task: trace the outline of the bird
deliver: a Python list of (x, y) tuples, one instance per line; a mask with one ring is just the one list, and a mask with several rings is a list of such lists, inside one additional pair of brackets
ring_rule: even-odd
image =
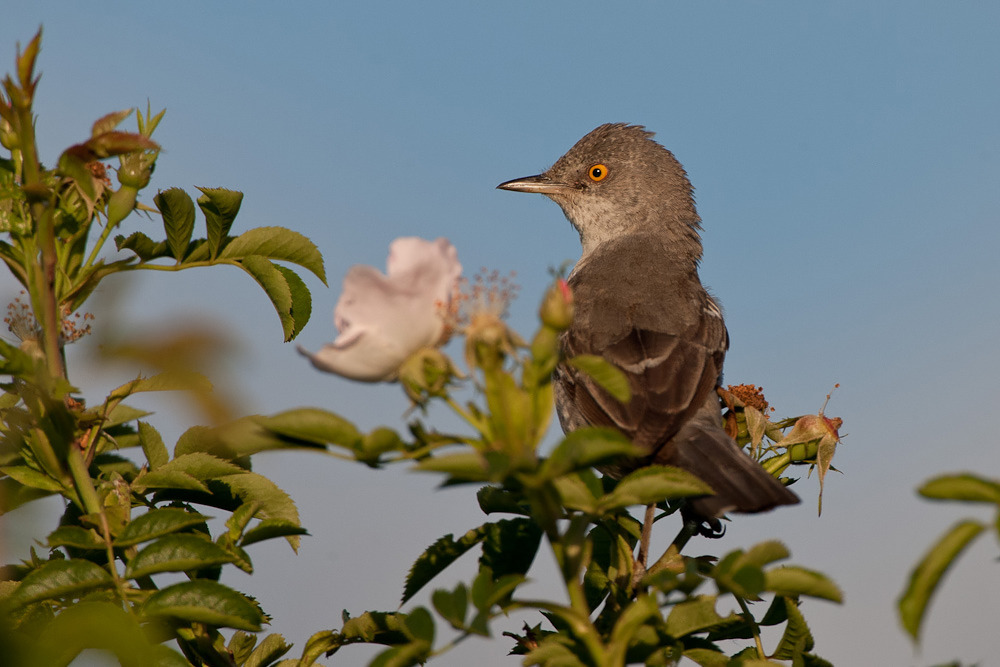
[[(583, 252), (568, 278), (576, 310), (572, 326), (562, 334), (560, 343), (564, 360), (582, 354), (598, 355), (619, 368), (628, 379), (632, 399), (621, 404), (586, 374), (565, 363), (558, 364), (553, 377), (557, 414), (565, 433), (587, 426), (612, 427), (625, 435), (646, 454), (599, 469), (615, 479), (648, 465), (675, 466), (694, 474), (710, 486), (715, 494), (688, 499), (682, 511), (703, 536), (719, 536), (720, 518), (730, 512), (755, 513), (800, 502), (797, 496), (747, 455), (723, 428), (722, 409), (718, 392), (730, 339), (721, 307), (701, 282), (698, 270), (703, 251), (692, 185), (681, 163), (640, 124), (606, 123), (589, 132), (544, 173), (503, 182), (498, 189), (542, 194), (556, 202), (579, 235)], [(653, 519), (652, 506), (647, 509), (644, 537)]]

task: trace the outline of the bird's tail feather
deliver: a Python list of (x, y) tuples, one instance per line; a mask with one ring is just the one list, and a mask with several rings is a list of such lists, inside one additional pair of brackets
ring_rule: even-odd
[(798, 497), (741, 450), (734, 440), (721, 428), (717, 419), (710, 414), (703, 420), (700, 415), (687, 424), (674, 439), (665, 460), (655, 462), (681, 468), (698, 476), (715, 491), (715, 495), (696, 498), (689, 503), (695, 515), (708, 519), (714, 519), (728, 512), (753, 513), (766, 511), (780, 505), (796, 504), (800, 502)]

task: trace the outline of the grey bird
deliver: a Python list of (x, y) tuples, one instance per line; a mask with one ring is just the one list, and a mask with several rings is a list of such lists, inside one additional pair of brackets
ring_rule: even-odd
[[(685, 517), (717, 530), (719, 517), (728, 512), (754, 513), (799, 502), (799, 498), (748, 456), (723, 429), (718, 387), (730, 341), (720, 307), (699, 280), (698, 265), (702, 255), (700, 224), (691, 184), (681, 164), (640, 125), (605, 124), (586, 135), (543, 174), (502, 182), (499, 189), (542, 194), (556, 202), (579, 233), (583, 252), (569, 278), (576, 308), (575, 320), (560, 342), (566, 357), (595, 353), (625, 372), (633, 394), (630, 403), (620, 404), (586, 375), (566, 365), (559, 365), (554, 376), (557, 412), (565, 432), (585, 426), (615, 427), (649, 455), (628, 461), (601, 471), (618, 478), (640, 467), (653, 464), (676, 466), (697, 475), (716, 492), (688, 502)], [(647, 511), (647, 531), (653, 510)]]

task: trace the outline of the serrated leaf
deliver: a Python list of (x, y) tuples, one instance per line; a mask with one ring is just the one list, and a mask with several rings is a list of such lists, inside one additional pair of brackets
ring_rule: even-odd
[(407, 576), (400, 605), (404, 604), (409, 600), (425, 585), (462, 555), (485, 538), (491, 524), (485, 524), (477, 528), (469, 531), (456, 542), (451, 533), (442, 537), (424, 551), (413, 564)]
[(241, 665), (241, 667), (267, 667), (272, 664), (291, 649), (292, 645), (284, 640), (281, 634), (269, 634), (261, 643), (250, 655), (246, 662)]
[(567, 434), (541, 466), (540, 476), (546, 479), (552, 479), (580, 469), (598, 465), (623, 456), (641, 456), (644, 452), (635, 446), (621, 433), (612, 429), (600, 428), (581, 428)]
[(835, 583), (823, 574), (818, 572), (795, 566), (785, 566), (768, 570), (765, 574), (766, 581), (765, 590), (789, 597), (796, 597), (802, 595), (824, 599), (839, 603), (842, 602), (842, 593)]
[(170, 255), (170, 249), (166, 241), (155, 242), (149, 237), (143, 233), (137, 231), (126, 237), (122, 235), (115, 236), (114, 240), (118, 250), (130, 250), (144, 262)]
[(168, 617), (220, 627), (226, 627), (253, 632), (259, 632), (264, 619), (261, 611), (241, 594), (220, 583), (203, 579), (199, 579), (176, 584), (152, 594), (142, 606), (142, 614), (148, 617)]
[(605, 391), (621, 403), (628, 403), (631, 399), (631, 392), (627, 376), (617, 367), (603, 358), (595, 355), (578, 355), (565, 361), (565, 363), (586, 374)]
[(326, 285), (326, 280), (322, 257), (315, 245), (306, 237), (297, 232), (280, 227), (260, 227), (248, 231), (233, 239), (220, 254), (220, 258), (239, 259), (252, 255), (259, 255), (274, 260), (287, 261), (298, 265), (312, 272)]
[(788, 619), (782, 638), (771, 657), (781, 660), (790, 660), (801, 659), (802, 654), (812, 649), (814, 645), (814, 639), (804, 617), (794, 600), (786, 597), (785, 602)]
[(200, 536), (189, 534), (174, 534), (161, 537), (138, 552), (136, 556), (129, 561), (124, 573), (125, 578), (135, 579), (161, 572), (184, 572), (219, 565), (233, 561), (233, 557), (223, 548)]
[(281, 537), (304, 535), (308, 535), (308, 531), (297, 524), (281, 519), (265, 519), (256, 526), (246, 532), (240, 542), (240, 546), (244, 547), (254, 543), (274, 538)]
[(181, 489), (193, 491), (208, 492), (208, 487), (190, 474), (180, 471), (165, 471), (161, 469), (140, 476), (131, 485), (132, 490), (139, 494), (143, 493), (148, 489)]
[(361, 434), (352, 423), (336, 414), (316, 408), (302, 408), (285, 411), (268, 417), (259, 418), (258, 423), (268, 430), (279, 435), (322, 445), (332, 444), (354, 450), (360, 442)]
[(169, 462), (169, 456), (166, 447), (159, 433), (156, 429), (146, 422), (138, 421), (138, 434), (141, 447), (149, 463), (150, 470), (155, 470)]
[(918, 489), (918, 493), (926, 498), (940, 500), (953, 500), (971, 502), (980, 502), (1000, 504), (1000, 482), (988, 479), (969, 473), (964, 474), (940, 476), (927, 482)]
[(149, 510), (146, 514), (140, 515), (127, 524), (114, 543), (115, 548), (121, 548), (131, 546), (177, 532), (205, 523), (210, 517), (178, 508), (160, 508)]
[(231, 462), (203, 452), (194, 452), (177, 456), (172, 460), (160, 467), (156, 472), (183, 472), (201, 481), (245, 473), (245, 469)]
[(966, 520), (957, 523), (943, 535), (930, 549), (912, 571), (907, 588), (898, 601), (899, 616), (904, 628), (915, 641), (919, 641), (921, 628), (930, 601), (944, 575), (970, 543), (982, 532), (985, 526), (977, 521)]
[(681, 469), (665, 466), (648, 466), (631, 473), (622, 479), (611, 493), (600, 500), (599, 507), (604, 511), (636, 505), (646, 505), (664, 500), (712, 494), (712, 489), (697, 477)]
[[(219, 481), (226, 485), (244, 502), (256, 502), (260, 504), (259, 515), (265, 519), (282, 519), (294, 525), (301, 525), (299, 515), (294, 502), (290, 496), (269, 479), (256, 473), (244, 472), (244, 473), (222, 477)], [(297, 552), (300, 540), (298, 535), (286, 535), (286, 539), (292, 548)]]
[(311, 316), (312, 305), (310, 292), (305, 283), (297, 273), (290, 268), (279, 265), (274, 265), (284, 277), (288, 285), (292, 301), (290, 313), (293, 323), (290, 339), (295, 339), (308, 322)]
[(43, 600), (67, 597), (78, 597), (89, 591), (100, 588), (109, 588), (115, 585), (109, 573), (99, 566), (89, 561), (76, 559), (50, 560), (26, 575), (20, 584), (8, 598), (9, 603), (15, 608)]
[(279, 271), (276, 265), (261, 255), (248, 255), (241, 259), (240, 266), (258, 282), (273, 305), (278, 315), (282, 326), (285, 342), (291, 341), (295, 329), (295, 321), (291, 313), (293, 303), (291, 289), (283, 273)]
[(169, 248), (173, 257), (179, 262), (183, 260), (193, 233), (195, 218), (195, 210), (194, 203), (188, 194), (178, 187), (159, 192), (153, 199), (161, 214)]
[(228, 235), (234, 220), (239, 212), (243, 198), (243, 193), (222, 188), (213, 188), (197, 187), (204, 194), (198, 198), (197, 202), (206, 218), (207, 228), (207, 241), (212, 259), (217, 256), (223, 241)]

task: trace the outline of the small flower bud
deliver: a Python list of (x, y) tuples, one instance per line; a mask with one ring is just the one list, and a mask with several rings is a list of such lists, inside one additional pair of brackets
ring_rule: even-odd
[(425, 347), (408, 357), (399, 369), (399, 380), (409, 398), (415, 403), (422, 404), (432, 397), (445, 395), (448, 386), (457, 374), (450, 359), (437, 348)]
[(138, 190), (147, 186), (150, 180), (152, 172), (152, 164), (144, 153), (132, 153), (121, 157), (121, 164), (118, 170), (118, 180), (124, 186), (132, 187)]
[(559, 331), (567, 330), (572, 324), (574, 313), (573, 295), (565, 279), (559, 278), (556, 282), (545, 294), (539, 312), (540, 319), (546, 326)]

